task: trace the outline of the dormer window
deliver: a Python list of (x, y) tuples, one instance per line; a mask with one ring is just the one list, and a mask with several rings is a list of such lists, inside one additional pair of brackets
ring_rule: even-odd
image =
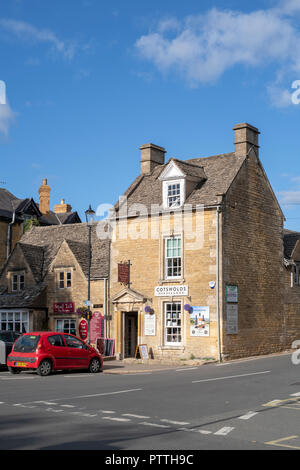
[(12, 282), (12, 291), (15, 292), (19, 291), (24, 290), (24, 274), (13, 274), (11, 278)]
[(167, 204), (168, 208), (179, 207), (181, 206), (181, 190), (180, 192), (181, 187), (180, 183), (171, 183), (173, 184), (168, 184), (167, 193)]
[(163, 208), (166, 210), (174, 209), (183, 207), (188, 197), (198, 184), (206, 180), (206, 176), (203, 167), (186, 161), (186, 162), (175, 159), (171, 159), (159, 176), (159, 178), (162, 182), (162, 194)]

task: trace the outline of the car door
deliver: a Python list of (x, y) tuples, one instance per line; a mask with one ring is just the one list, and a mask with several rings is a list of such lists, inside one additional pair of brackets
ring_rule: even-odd
[(64, 337), (68, 351), (70, 368), (88, 368), (89, 362), (89, 350), (84, 342), (75, 337), (71, 335), (65, 334)]
[(69, 358), (68, 349), (65, 344), (63, 339), (63, 335), (59, 334), (54, 334), (47, 337), (47, 349), (50, 354), (54, 357), (55, 363), (55, 368), (59, 369), (60, 368), (68, 368), (69, 366)]

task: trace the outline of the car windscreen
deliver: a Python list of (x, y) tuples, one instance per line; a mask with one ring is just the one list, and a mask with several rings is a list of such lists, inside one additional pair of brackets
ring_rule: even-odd
[(26, 353), (35, 352), (38, 343), (40, 338), (40, 335), (24, 335), (19, 338), (16, 342), (13, 348), (14, 352), (18, 352), (22, 353), (22, 352)]

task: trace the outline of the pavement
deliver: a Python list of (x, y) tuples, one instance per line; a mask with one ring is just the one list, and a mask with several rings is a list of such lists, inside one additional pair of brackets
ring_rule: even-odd
[[(146, 360), (130, 358), (122, 360), (118, 360), (115, 358), (104, 358), (103, 369), (103, 373), (108, 374), (134, 374), (155, 372), (176, 369), (187, 369), (196, 368), (200, 366), (211, 364), (220, 364), (218, 360), (212, 358), (204, 359), (166, 360), (158, 360), (152, 359)], [(230, 360), (222, 362), (223, 366), (225, 364), (253, 361), (257, 359), (270, 358), (278, 356), (282, 356), (292, 353), (288, 350), (282, 352), (265, 355), (254, 356)]]
[(130, 359), (118, 360), (104, 360), (103, 367), (103, 373), (108, 374), (134, 374), (152, 372), (156, 372), (160, 371), (185, 368), (196, 367), (206, 364), (216, 363), (218, 361), (212, 360), (195, 360), (173, 361), (160, 361), (151, 359), (147, 360), (134, 359)]

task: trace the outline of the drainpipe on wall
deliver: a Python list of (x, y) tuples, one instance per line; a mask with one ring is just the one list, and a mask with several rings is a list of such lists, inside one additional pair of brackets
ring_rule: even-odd
[(15, 221), (15, 210), (13, 213), (12, 220), (8, 225), (7, 239), (6, 248), (6, 259), (8, 259), (10, 252), (10, 246), (11, 232), (11, 228)]
[(219, 220), (219, 216), (221, 212), (221, 206), (219, 205), (217, 206), (216, 215), (216, 251), (217, 261), (216, 259), (217, 265), (217, 276), (216, 274), (217, 280), (216, 279), (217, 287), (217, 312), (218, 334), (218, 360), (222, 363), (221, 344), (221, 336), (220, 313), (220, 260), (220, 236), (219, 231), (220, 227)]

